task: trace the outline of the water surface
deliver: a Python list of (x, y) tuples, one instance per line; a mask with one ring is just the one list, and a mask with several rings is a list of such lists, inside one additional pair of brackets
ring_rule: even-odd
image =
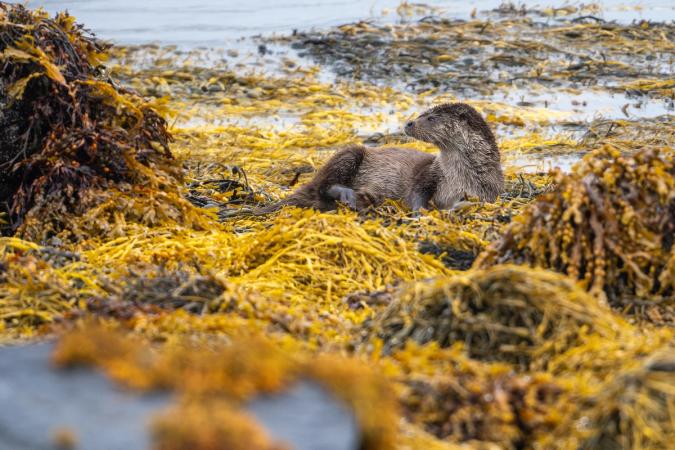
[[(137, 44), (153, 42), (191, 46), (220, 46), (233, 39), (260, 34), (289, 33), (296, 29), (323, 28), (360, 20), (384, 20), (393, 21), (399, 19), (394, 10), (401, 4), (401, 0), (250, 0), (245, 1), (223, 0), (29, 0), (28, 5), (32, 7), (44, 6), (50, 12), (67, 10), (102, 37), (123, 44)], [(656, 21), (671, 20), (675, 17), (675, 2), (664, 0), (633, 1), (602, 1), (603, 11), (597, 15), (608, 20), (630, 21), (643, 19)], [(445, 16), (468, 19), (474, 8), (479, 11), (493, 9), (501, 4), (502, 0), (484, 0), (473, 2), (458, 0), (428, 0), (420, 2), (441, 9)], [(565, 2), (537, 1), (516, 2), (541, 7), (552, 5), (563, 6)]]
[[(337, 25), (363, 20), (393, 23), (412, 19), (396, 12), (402, 0), (249, 0), (245, 1), (221, 0), (149, 0), (145, 1), (115, 0), (33, 0), (28, 3), (31, 7), (42, 6), (51, 12), (67, 10), (100, 37), (125, 45), (154, 43), (179, 46), (179, 50), (167, 49), (171, 55), (188, 55), (191, 64), (206, 66), (217, 64), (244, 72), (254, 70), (274, 74), (273, 62), (290, 55), (300, 65), (313, 65), (311, 59), (301, 58), (290, 48), (274, 48), (269, 59), (258, 54), (259, 40), (249, 39), (256, 35), (290, 34), (295, 31), (326, 30)], [(578, 121), (590, 122), (595, 119), (634, 119), (649, 118), (672, 113), (673, 101), (665, 99), (636, 98), (601, 87), (580, 86), (577, 90), (550, 88), (533, 90), (528, 86), (520, 87), (514, 86), (487, 97), (476, 95), (468, 98), (501, 102), (514, 106), (521, 106), (525, 98), (530, 106), (564, 113)], [(574, 14), (591, 14), (602, 19), (628, 23), (641, 20), (672, 21), (675, 17), (675, 2), (666, 0), (628, 1), (600, 1), (601, 10)], [(502, 0), (483, 0), (476, 2), (456, 0), (428, 0), (423, 2), (435, 10), (417, 13), (438, 15), (449, 18), (469, 19), (473, 14), (496, 9)], [(554, 156), (513, 155), (505, 164), (521, 166), (524, 171), (537, 171), (558, 165), (567, 171), (580, 155)], [(275, 117), (258, 117), (259, 125), (271, 125), (278, 128), (288, 128), (299, 122), (297, 117)], [(400, 120), (392, 116), (389, 121), (380, 123), (378, 129), (360, 129), (362, 135), (377, 132), (388, 133), (400, 131)], [(525, 1), (517, 4), (539, 9), (569, 5), (580, 6), (579, 2), (547, 1)], [(212, 123), (253, 125), (250, 118), (226, 115), (207, 120)], [(322, 67), (318, 79), (328, 83), (336, 81), (335, 72)], [(186, 127), (204, 125), (206, 118), (194, 116), (189, 122), (180, 124)], [(416, 107), (404, 113), (412, 116), (420, 108)], [(379, 111), (375, 107), (369, 111), (353, 111), (373, 114)], [(386, 82), (397, 87), (394, 79)], [(385, 110), (391, 109), (390, 105), (382, 105)], [(536, 18), (545, 21), (556, 18)]]

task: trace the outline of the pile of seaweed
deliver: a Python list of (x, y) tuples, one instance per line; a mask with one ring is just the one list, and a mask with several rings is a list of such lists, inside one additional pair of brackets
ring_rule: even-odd
[(401, 289), (383, 311), (362, 325), (366, 343), (375, 338), (382, 340), (382, 351), (387, 354), (402, 348), (411, 340), (419, 344), (435, 342), (443, 348), (461, 341), (467, 353), (473, 358), (489, 361), (506, 361), (525, 369), (546, 367), (550, 359), (571, 347), (579, 345), (587, 333), (594, 332), (611, 339), (616, 337), (616, 325), (597, 301), (581, 290), (569, 279), (553, 273), (506, 265), (496, 267), (488, 271), (475, 270), (450, 278), (415, 284)]
[[(453, 365), (444, 366), (444, 371), (431, 376), (409, 376), (401, 395), (401, 403), (406, 419), (439, 438), (452, 442), (464, 443), (467, 448), (490, 448), (489, 443), (501, 448), (567, 449), (628, 448), (638, 449), (655, 448), (668, 448), (674, 435), (672, 424), (673, 416), (672, 407), (675, 396), (672, 389), (673, 365), (673, 348), (663, 341), (660, 347), (652, 347), (648, 354), (628, 353), (626, 357), (636, 357), (639, 362), (632, 367), (612, 368), (618, 374), (601, 383), (588, 384), (588, 372), (582, 369), (579, 376), (534, 371), (527, 374), (518, 374), (510, 371), (507, 365), (481, 365), (466, 359), (458, 351), (436, 352), (437, 357), (453, 358)], [(432, 351), (421, 347), (419, 353)]]
[(593, 448), (597, 440), (623, 442), (622, 448), (657, 448), (666, 441), (655, 429), (672, 436), (672, 403), (675, 399), (671, 384), (658, 382), (672, 375), (673, 368), (664, 360), (672, 360), (672, 330), (643, 330), (627, 322), (584, 290), (568, 277), (550, 271), (510, 265), (505, 265), (407, 285), (390, 294), (389, 304), (380, 307), (378, 312), (355, 330), (356, 348), (387, 365), (401, 384), (400, 400), (406, 419), (438, 437), (455, 442), (492, 442), (503, 448)]
[(67, 271), (62, 271), (61, 268), (77, 260), (77, 255), (53, 249), (45, 249), (34, 243), (14, 238), (0, 238), (0, 282), (3, 286), (0, 290), (0, 332), (7, 328), (15, 328), (31, 336), (36, 328), (68, 313), (79, 301), (91, 293), (90, 286), (83, 286), (79, 280), (74, 281)]
[[(109, 216), (135, 216), (139, 220), (153, 221), (155, 216), (175, 217), (189, 209), (176, 195), (175, 181), (181, 176), (169, 149), (171, 138), (164, 119), (149, 103), (127, 90), (118, 87), (108, 78), (102, 65), (108, 48), (67, 14), (59, 14), (51, 19), (44, 10), (31, 11), (20, 5), (0, 3), (0, 184), (0, 206), (9, 217), (8, 233), (19, 232), (38, 240), (47, 238), (69, 227), (78, 238), (86, 233), (74, 226), (73, 219), (107, 203)], [(87, 218), (82, 227), (90, 230), (114, 228), (114, 217), (99, 218), (101, 210)], [(115, 196), (123, 192), (127, 197), (123, 208), (117, 208)], [(163, 197), (155, 205), (151, 199), (156, 196)]]
[(571, 174), (558, 174), (554, 191), (542, 196), (513, 221), (501, 238), (479, 257), (476, 263), (480, 268), (508, 262), (552, 269), (578, 280), (589, 291), (600, 299), (606, 299), (611, 305), (637, 312), (650, 305), (661, 305), (672, 310), (675, 299), (675, 278), (672, 271), (675, 258), (675, 165), (672, 154), (654, 149), (644, 150), (632, 156), (624, 155), (608, 146), (586, 156)]
[(639, 367), (621, 374), (608, 384), (607, 389), (593, 398), (590, 403), (591, 409), (590, 420), (593, 425), (592, 431), (586, 439), (581, 442), (574, 437), (568, 435), (566, 443), (569, 448), (576, 446), (581, 449), (610, 448), (669, 448), (675, 437), (675, 427), (673, 427), (673, 406), (675, 402), (675, 393), (672, 388), (675, 375), (675, 348), (671, 345), (649, 356)]

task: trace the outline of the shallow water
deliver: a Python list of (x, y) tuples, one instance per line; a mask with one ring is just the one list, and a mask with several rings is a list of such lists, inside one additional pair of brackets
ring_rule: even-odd
[(523, 101), (527, 100), (527, 106), (546, 108), (553, 111), (566, 112), (577, 121), (589, 121), (600, 118), (609, 119), (631, 119), (657, 117), (673, 111), (673, 100), (651, 99), (644, 97), (633, 98), (621, 92), (612, 92), (602, 89), (587, 88), (573, 92), (558, 90), (548, 89), (537, 92), (532, 90), (512, 88), (507, 93), (494, 95), (494, 100), (503, 102), (513, 105), (523, 105)]
[[(68, 10), (100, 37), (125, 45), (154, 43), (179, 47), (170, 51), (173, 56), (183, 54), (192, 65), (229, 67), (241, 71), (258, 70), (274, 73), (281, 57), (288, 56), (301, 65), (313, 65), (310, 59), (297, 58), (297, 53), (289, 48), (267, 43), (273, 56), (263, 57), (258, 54), (259, 41), (249, 38), (256, 35), (289, 34), (295, 30), (326, 29), (337, 25), (363, 20), (382, 22), (401, 22), (411, 18), (398, 15), (397, 8), (402, 0), (251, 0), (244, 2), (229, 0), (150, 0), (143, 2), (124, 0), (31, 0), (29, 6), (43, 6), (50, 12)], [(585, 86), (578, 89), (564, 89), (514, 85), (487, 97), (475, 96), (474, 100), (490, 100), (518, 107), (532, 107), (561, 112), (579, 122), (588, 122), (594, 119), (647, 118), (673, 113), (673, 100), (656, 100), (645, 97), (631, 98), (624, 93)], [(601, 10), (593, 15), (609, 20), (629, 23), (637, 20), (668, 21), (675, 19), (675, 2), (660, 0), (645, 1), (601, 1)], [(429, 0), (422, 2), (434, 8), (433, 14), (451, 18), (469, 19), (474, 9), (479, 12), (492, 10), (501, 4), (502, 0), (486, 0), (475, 2), (452, 0)], [(187, 127), (211, 124), (242, 124), (288, 128), (298, 123), (298, 117), (291, 115), (269, 117), (240, 117), (226, 116), (207, 119), (196, 115), (180, 126)], [(508, 166), (516, 166), (525, 171), (540, 171), (557, 166), (567, 171), (579, 155), (548, 156), (521, 154), (514, 154), (504, 163)], [(392, 116), (373, 129), (359, 129), (359, 134), (400, 132), (400, 120)], [(526, 2), (517, 3), (540, 9), (570, 5), (563, 1)], [(335, 72), (323, 67), (318, 79), (329, 83), (335, 81)], [(381, 111), (376, 107), (366, 111), (353, 111), (373, 114)], [(404, 114), (413, 115), (418, 111), (414, 108)], [(429, 10), (417, 12), (418, 16), (426, 14)]]
[[(322, 28), (360, 20), (378, 20), (393, 21), (399, 19), (394, 10), (402, 0), (249, 0), (245, 2), (230, 0), (150, 0), (143, 1), (123, 0), (31, 0), (27, 4), (32, 7), (43, 6), (50, 12), (68, 10), (100, 36), (124, 44), (136, 44), (152, 42), (190, 46), (219, 46), (239, 37), (273, 33), (288, 33), (296, 29)], [(632, 1), (598, 1), (605, 8), (598, 15), (608, 20), (630, 21), (637, 19), (660, 21), (675, 19), (675, 2), (664, 0)], [(419, 3), (441, 8), (444, 15), (460, 18), (468, 18), (474, 8), (480, 11), (492, 9), (500, 5), (502, 0), (484, 0), (476, 2), (469, 2), (458, 0), (426, 0)], [(534, 6), (561, 5), (565, 3), (548, 1), (538, 2), (516, 2)]]
[[(279, 32), (290, 32), (294, 29), (304, 29), (312, 27), (324, 27), (379, 16), (383, 9), (396, 7), (400, 0), (251, 0), (246, 2), (210, 0), (150, 0), (142, 2), (126, 0), (37, 0), (28, 3), (32, 6), (43, 6), (51, 12), (67, 9), (103, 37), (127, 44), (154, 42), (169, 44), (219, 46), (230, 39), (264, 33)], [(437, 1), (429, 3), (445, 3)]]

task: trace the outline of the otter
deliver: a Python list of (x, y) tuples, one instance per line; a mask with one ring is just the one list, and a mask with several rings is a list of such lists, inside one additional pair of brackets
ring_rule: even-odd
[(404, 131), (407, 136), (435, 145), (441, 151), (435, 155), (411, 149), (393, 147), (370, 148), (360, 145), (349, 146), (339, 151), (320, 168), (313, 179), (284, 200), (270, 207), (260, 209), (260, 213), (272, 212), (283, 206), (309, 207), (323, 211), (336, 209), (338, 201), (358, 210), (381, 203), (386, 198), (404, 201), (415, 212), (432, 204), (439, 209), (451, 209), (465, 194), (477, 197), (482, 201), (494, 202), (502, 190), (504, 181), (499, 152), (494, 135), (481, 115), (472, 107), (463, 103), (450, 103), (433, 107), (405, 125)]

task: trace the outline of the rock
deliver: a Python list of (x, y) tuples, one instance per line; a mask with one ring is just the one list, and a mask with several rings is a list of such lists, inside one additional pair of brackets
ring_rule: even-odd
[(79, 449), (125, 450), (149, 448), (150, 440), (147, 425), (147, 419), (169, 404), (170, 396), (166, 394), (137, 395), (117, 388), (101, 374), (85, 369), (58, 371), (49, 367), (49, 355), (53, 347), (50, 343), (22, 347), (0, 348), (0, 450), (33, 450), (60, 449), (58, 435), (69, 429), (73, 435)]
[(249, 404), (248, 409), (268, 431), (270, 435), (276, 439), (292, 444), (293, 450), (354, 450), (359, 448), (357, 424), (351, 414), (340, 404), (335, 401), (326, 391), (316, 384), (308, 382), (301, 382), (292, 387), (289, 391), (279, 395), (260, 397)]
[[(153, 417), (169, 406), (173, 396), (168, 393), (141, 394), (119, 388), (103, 375), (89, 369), (56, 370), (49, 365), (49, 357), (54, 344), (35, 344), (18, 347), (0, 348), (0, 450), (30, 450), (87, 449), (121, 450), (150, 448), (151, 440), (148, 424)], [(302, 381), (281, 394), (254, 399), (247, 408), (274, 439), (288, 443), (296, 450), (353, 450), (358, 448), (358, 430), (353, 416), (339, 403), (317, 384)]]

